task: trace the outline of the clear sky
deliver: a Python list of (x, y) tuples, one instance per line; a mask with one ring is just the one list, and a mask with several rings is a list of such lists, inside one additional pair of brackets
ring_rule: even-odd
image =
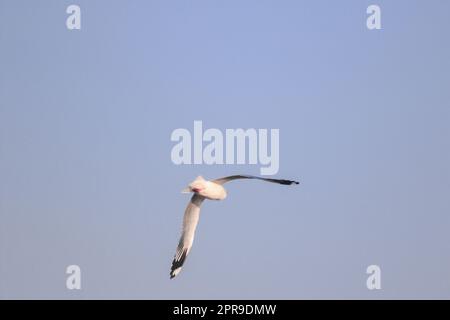
[[(0, 0), (0, 298), (273, 298), (450, 298), (450, 35), (450, 1), (236, 1), (34, 1)], [(258, 174), (260, 165), (174, 165), (170, 159), (172, 130), (179, 128), (193, 129), (194, 120), (202, 120), (205, 128), (280, 128), (280, 169), (276, 177), (301, 180), (300, 186), (288, 187), (253, 181), (233, 182), (226, 186), (229, 194), (224, 202), (205, 202), (191, 254), (178, 278), (169, 281), (169, 271), (179, 235), (183, 212), (189, 197), (179, 192), (200, 173), (209, 179), (236, 173)], [(382, 29), (369, 31), (366, 26), (366, 7), (375, 2), (382, 9)], [(82, 269), (82, 290), (67, 290), (65, 268), (74, 263)], [(382, 290), (366, 289), (366, 267), (372, 264), (381, 266)], [(66, 7), (74, 3), (81, 7), (81, 30), (66, 29)]]

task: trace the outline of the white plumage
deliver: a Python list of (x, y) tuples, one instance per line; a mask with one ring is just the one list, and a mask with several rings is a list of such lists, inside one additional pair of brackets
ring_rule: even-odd
[(297, 181), (278, 179), (265, 178), (247, 175), (234, 175), (210, 181), (206, 181), (203, 177), (199, 176), (185, 189), (181, 192), (186, 193), (194, 193), (185, 210), (183, 221), (182, 232), (175, 255), (173, 260), (170, 274), (170, 278), (173, 278), (178, 275), (181, 270), (186, 258), (189, 253), (193, 243), (196, 228), (199, 220), (201, 203), (206, 199), (213, 200), (221, 200), (225, 199), (227, 195), (226, 191), (222, 185), (227, 182), (238, 179), (256, 179), (285, 185), (298, 184)]

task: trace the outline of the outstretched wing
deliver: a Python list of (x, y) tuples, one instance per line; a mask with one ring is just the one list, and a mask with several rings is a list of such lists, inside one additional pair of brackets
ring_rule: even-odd
[(256, 179), (279, 184), (286, 185), (299, 184), (299, 182), (291, 180), (281, 179), (264, 178), (256, 176), (248, 175), (231, 175), (233, 176), (229, 176), (213, 180), (213, 182), (222, 185), (227, 182), (234, 180), (241, 179)]
[(198, 223), (200, 212), (200, 207), (204, 199), (201, 195), (194, 194), (191, 199), (186, 208), (183, 220), (182, 232), (176, 252), (172, 264), (170, 275), (171, 279), (175, 277), (180, 271), (192, 246), (194, 238), (196, 227)]

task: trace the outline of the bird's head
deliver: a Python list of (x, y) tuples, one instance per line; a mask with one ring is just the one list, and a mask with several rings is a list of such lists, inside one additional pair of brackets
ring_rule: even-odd
[(206, 181), (202, 176), (198, 176), (194, 181), (189, 184), (186, 188), (182, 190), (182, 193), (192, 193), (190, 192), (198, 193), (205, 189), (206, 185)]

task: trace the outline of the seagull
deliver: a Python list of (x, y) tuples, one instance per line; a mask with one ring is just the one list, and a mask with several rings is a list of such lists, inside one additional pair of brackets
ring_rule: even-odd
[(173, 261), (170, 273), (170, 279), (176, 277), (179, 273), (192, 247), (195, 232), (199, 219), (201, 205), (205, 199), (214, 200), (224, 200), (228, 194), (223, 186), (223, 184), (231, 181), (241, 179), (256, 179), (268, 182), (286, 185), (299, 184), (299, 182), (291, 180), (264, 178), (256, 176), (246, 175), (233, 175), (209, 181), (205, 180), (202, 176), (197, 177), (188, 187), (182, 190), (182, 193), (194, 193), (185, 210), (182, 228), (182, 232)]

